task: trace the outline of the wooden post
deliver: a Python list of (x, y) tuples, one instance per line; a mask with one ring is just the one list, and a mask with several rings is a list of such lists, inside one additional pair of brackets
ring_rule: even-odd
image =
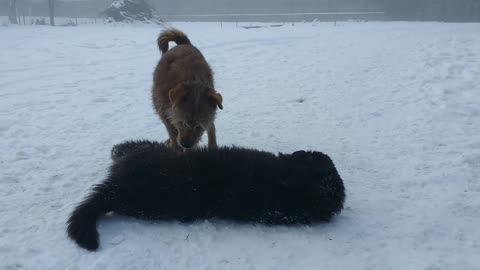
[(333, 12), (336, 13), (332, 16), (334, 16), (334, 25), (336, 28), (338, 17), (339, 17), (338, 10), (337, 2), (335, 0), (334, 3)]
[(56, 25), (55, 24), (54, 19), (54, 0), (48, 0), (49, 8), (50, 24), (52, 26)]
[(9, 11), (8, 15), (10, 22), (10, 23), (14, 24), (18, 24), (17, 16), (16, 1), (17, 0), (10, 0), (9, 7)]

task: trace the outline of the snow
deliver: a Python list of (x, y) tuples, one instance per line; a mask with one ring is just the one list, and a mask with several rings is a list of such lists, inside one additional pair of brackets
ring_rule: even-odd
[(121, 7), (125, 6), (125, 1), (123, 0), (119, 0), (121, 1), (116, 1), (111, 4), (110, 7), (117, 8), (123, 8)]
[(99, 222), (101, 250), (91, 253), (80, 248), (67, 238), (64, 222), (74, 207), (87, 193), (90, 187), (105, 178), (111, 146), (126, 139), (166, 140), (166, 131), (151, 107), (150, 92), (153, 69), (160, 56), (156, 43), (159, 28), (151, 26), (83, 25), (73, 28), (38, 26), (0, 28), (0, 269), (367, 269), (480, 269), (480, 165), (480, 24), (350, 22), (333, 24), (316, 22), (272, 28), (242, 29), (234, 24), (202, 23), (176, 23), (202, 51), (215, 70), (217, 89), (224, 97), (224, 110), (219, 112), (216, 123), (219, 144), (248, 146), (275, 152), (289, 152), (300, 149), (319, 149), (332, 157), (347, 188), (346, 208), (332, 223), (298, 227), (242, 225), (219, 221), (203, 221), (192, 224), (144, 221), (115, 216), (106, 217)]

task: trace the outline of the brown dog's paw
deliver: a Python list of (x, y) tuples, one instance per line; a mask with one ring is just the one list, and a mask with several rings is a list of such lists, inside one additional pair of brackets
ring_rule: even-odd
[(165, 144), (173, 150), (177, 152), (182, 152), (185, 150), (180, 146), (179, 146), (176, 140), (168, 139), (165, 142)]
[(177, 142), (171, 139), (167, 139), (165, 142), (165, 144), (167, 144), (170, 148), (175, 149), (179, 148), (178, 147), (178, 144), (176, 143)]

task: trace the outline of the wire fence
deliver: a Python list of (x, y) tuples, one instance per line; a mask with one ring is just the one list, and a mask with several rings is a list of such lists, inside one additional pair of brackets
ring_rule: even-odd
[(381, 11), (377, 12), (316, 12), (294, 13), (248, 13), (226, 14), (161, 14), (160, 16), (163, 20), (170, 21), (199, 21), (222, 22), (290, 22), (313, 21), (329, 21), (352, 20), (385, 20), (385, 12)]

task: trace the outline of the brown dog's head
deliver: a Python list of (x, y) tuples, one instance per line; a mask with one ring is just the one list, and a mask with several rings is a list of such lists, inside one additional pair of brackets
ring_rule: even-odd
[(217, 108), (223, 109), (222, 102), (222, 96), (211, 87), (199, 82), (185, 82), (178, 85), (169, 91), (169, 97), (171, 105), (171, 112), (169, 119), (178, 132), (177, 144), (185, 148), (190, 148), (196, 145), (200, 140), (204, 132), (212, 126)]

